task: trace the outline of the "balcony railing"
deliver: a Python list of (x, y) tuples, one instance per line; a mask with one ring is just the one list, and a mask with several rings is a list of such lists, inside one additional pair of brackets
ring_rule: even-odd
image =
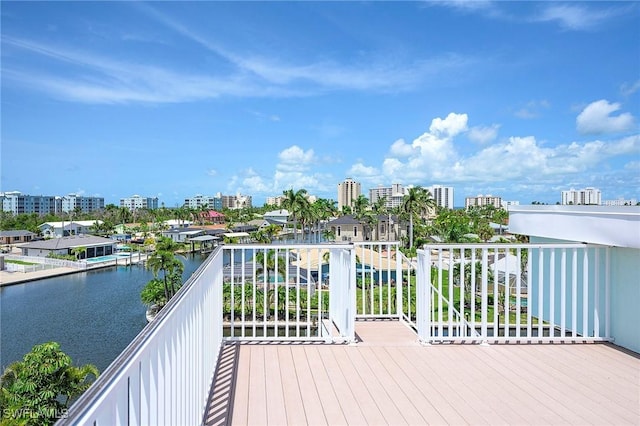
[(418, 252), (418, 305), (419, 309), (418, 328), (419, 337), (423, 342), (448, 341), (542, 342), (547, 341), (611, 341), (609, 311), (610, 284), (609, 279), (609, 247), (580, 244), (518, 245), (429, 245)]
[(580, 245), (435, 245), (419, 250), (417, 260), (407, 259), (399, 250), (398, 243), (359, 243), (355, 244), (281, 245), (225, 245), (217, 248), (167, 305), (72, 407), (60, 424), (197, 424), (202, 422), (221, 347), (225, 341), (267, 340), (272, 341), (319, 341), (337, 343), (355, 342), (355, 319), (392, 318), (406, 321), (417, 329), (417, 337), (424, 343), (456, 341), (480, 342), (497, 341), (533, 342), (555, 340), (569, 341), (610, 340), (609, 321), (609, 250), (604, 247)]

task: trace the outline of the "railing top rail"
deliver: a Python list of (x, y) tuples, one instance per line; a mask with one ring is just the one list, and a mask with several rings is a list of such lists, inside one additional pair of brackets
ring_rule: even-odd
[(220, 249), (216, 248), (212, 253), (198, 268), (178, 291), (159, 312), (154, 320), (146, 325), (138, 335), (133, 340), (117, 357), (87, 390), (79, 398), (69, 409), (66, 418), (60, 420), (59, 424), (67, 424), (84, 415), (87, 410), (91, 408), (91, 403), (95, 398), (99, 397), (102, 391), (110, 386), (124, 371), (123, 366), (127, 364), (134, 355), (144, 349), (151, 337), (164, 325), (166, 318), (170, 315), (174, 308), (180, 304), (207, 267), (219, 253)]
[(354, 248), (354, 243), (323, 243), (319, 244), (309, 243), (296, 244), (298, 243), (276, 244), (272, 244), (266, 243), (264, 244), (225, 244), (218, 246), (224, 249), (271, 249), (275, 250), (298, 249), (326, 249), (349, 248)]
[(460, 248), (471, 249), (496, 248), (496, 247), (508, 249), (539, 248), (545, 249), (554, 248), (605, 248), (610, 247), (605, 245), (582, 243), (519, 243), (515, 244), (507, 243), (436, 243), (432, 244), (428, 243), (422, 247), (426, 250), (427, 248), (434, 249), (456, 249)]

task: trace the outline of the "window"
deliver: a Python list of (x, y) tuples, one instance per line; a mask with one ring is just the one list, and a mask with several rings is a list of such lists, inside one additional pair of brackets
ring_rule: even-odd
[(337, 227), (337, 231), (336, 235), (339, 236), (341, 235), (341, 227), (339, 226)]
[(357, 236), (357, 227), (355, 226), (354, 225), (353, 232), (354, 237)]

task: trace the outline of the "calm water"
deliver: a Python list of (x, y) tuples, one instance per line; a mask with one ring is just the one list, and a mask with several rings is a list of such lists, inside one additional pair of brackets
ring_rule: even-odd
[[(49, 341), (57, 341), (76, 365), (92, 363), (102, 372), (146, 325), (145, 307), (140, 300), (140, 291), (152, 277), (152, 273), (141, 266), (121, 266), (42, 280), (0, 288), (0, 366), (3, 370), (9, 363), (19, 360), (37, 344)], [(206, 258), (200, 255), (180, 259), (185, 265), (183, 277), (185, 281)]]

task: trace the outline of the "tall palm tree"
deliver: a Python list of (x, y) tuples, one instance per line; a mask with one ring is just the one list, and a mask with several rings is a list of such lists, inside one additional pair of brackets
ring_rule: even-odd
[(297, 225), (298, 219), (302, 218), (309, 207), (309, 202), (305, 196), (307, 193), (306, 189), (302, 189), (295, 191), (292, 189), (283, 191), (284, 199), (282, 202), (282, 207), (287, 209), (293, 220), (294, 224), (294, 242), (297, 238)]
[(165, 289), (166, 300), (168, 300), (175, 294), (176, 288), (176, 284), (180, 285), (181, 283), (177, 283), (177, 278), (181, 278), (185, 266), (175, 257), (175, 253), (183, 246), (175, 242), (170, 238), (162, 237), (156, 244), (156, 251), (148, 258), (147, 263), (153, 273), (155, 278), (158, 278), (159, 271), (163, 273), (163, 281)]
[(413, 249), (413, 241), (414, 237), (413, 232), (413, 222), (414, 216), (420, 215), (420, 216), (424, 215), (427, 209), (435, 207), (435, 201), (428, 190), (420, 186), (408, 188), (408, 193), (403, 197), (402, 210), (409, 215), (410, 226), (409, 231), (409, 248)]

